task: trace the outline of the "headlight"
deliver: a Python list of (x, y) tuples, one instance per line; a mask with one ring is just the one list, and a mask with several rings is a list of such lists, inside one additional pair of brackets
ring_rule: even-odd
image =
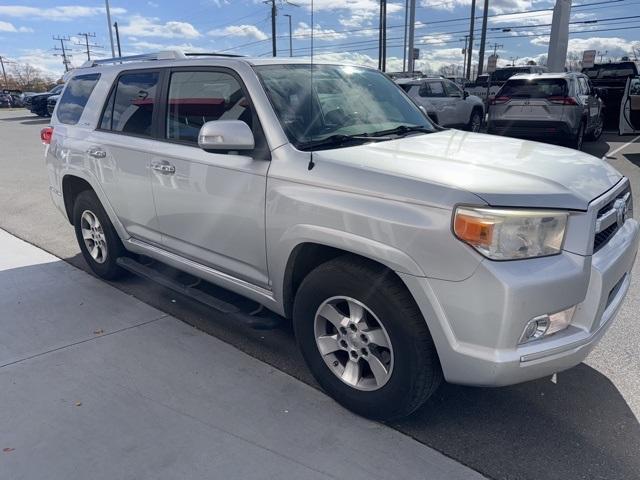
[(564, 237), (568, 213), (550, 210), (501, 209), (491, 208), (458, 207), (455, 212), (453, 224), (455, 235), (462, 241), (470, 245), (483, 255), (494, 260), (509, 260), (547, 256), (560, 253)]

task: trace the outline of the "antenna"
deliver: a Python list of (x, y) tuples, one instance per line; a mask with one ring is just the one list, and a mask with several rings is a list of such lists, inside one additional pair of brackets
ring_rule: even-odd
[[(310, 127), (310, 142), (314, 141), (313, 140), (313, 123), (315, 119), (313, 112), (313, 73), (314, 69), (313, 66), (314, 44), (314, 4), (313, 0), (311, 0), (311, 48), (310, 71), (310, 93), (309, 97), (310, 101), (310, 113), (312, 125)], [(314, 168), (315, 164), (313, 160), (313, 148), (311, 148), (309, 161), (308, 168), (309, 171)]]

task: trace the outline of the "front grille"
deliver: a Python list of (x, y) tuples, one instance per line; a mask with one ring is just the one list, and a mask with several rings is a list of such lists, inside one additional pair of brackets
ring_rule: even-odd
[[(598, 232), (597, 228), (594, 236), (593, 251), (595, 253), (607, 244), (619, 229), (621, 225), (619, 225), (615, 217), (616, 213), (613, 211), (614, 221), (609, 225)], [(597, 217), (598, 221), (604, 219), (607, 215), (611, 215), (616, 201), (625, 198), (628, 194), (627, 203), (628, 208), (632, 209), (632, 201), (630, 193), (630, 188), (628, 185), (624, 190), (613, 197), (603, 206), (598, 210)]]

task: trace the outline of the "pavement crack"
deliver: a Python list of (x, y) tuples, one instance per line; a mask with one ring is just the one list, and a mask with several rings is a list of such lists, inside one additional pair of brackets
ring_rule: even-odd
[(61, 346), (41, 352), (16, 360), (0, 365), (0, 369), (46, 355), (78, 345), (93, 341), (123, 332), (150, 324), (168, 317), (168, 314), (163, 314), (150, 320), (109, 332), (104, 334), (98, 335)]

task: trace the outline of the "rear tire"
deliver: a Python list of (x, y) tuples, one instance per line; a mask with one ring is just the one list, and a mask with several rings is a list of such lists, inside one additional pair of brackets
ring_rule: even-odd
[(601, 116), (598, 124), (594, 129), (587, 137), (588, 141), (596, 141), (599, 139), (603, 132), (603, 120)]
[(126, 255), (126, 251), (109, 218), (95, 193), (90, 190), (84, 190), (76, 198), (73, 210), (73, 222), (78, 243), (83, 256), (91, 269), (97, 276), (107, 280), (114, 280), (124, 275), (126, 271), (117, 264), (117, 258)]
[(293, 320), (297, 343), (310, 370), (323, 389), (339, 403), (358, 414), (372, 419), (388, 420), (407, 416), (416, 410), (428, 399), (441, 383), (442, 374), (436, 350), (426, 323), (412, 297), (394, 273), (382, 266), (345, 255), (320, 265), (304, 279), (296, 294), (293, 312)]
[(481, 130), (483, 121), (482, 117), (482, 113), (478, 110), (474, 109), (471, 114), (467, 127), (467, 130), (477, 133)]

